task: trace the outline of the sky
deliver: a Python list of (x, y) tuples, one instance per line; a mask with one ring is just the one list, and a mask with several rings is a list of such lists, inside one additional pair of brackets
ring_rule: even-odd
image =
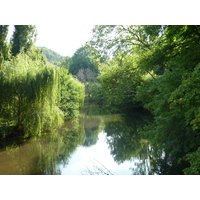
[(86, 42), (91, 38), (93, 25), (89, 25), (67, 24), (65, 25), (36, 25), (38, 32), (37, 40), (35, 44), (37, 45), (35, 46), (43, 46), (48, 48), (58, 53), (63, 56), (69, 56), (71, 57), (77, 49), (81, 47)]
[[(37, 35), (37, 39), (35, 43), (36, 46), (49, 48), (50, 49), (54, 51), (63, 56), (73, 56), (74, 52), (88, 41), (89, 41), (92, 36), (92, 31), (93, 25), (86, 25), (70, 24), (60, 25), (62, 24), (56, 25), (49, 24), (43, 25), (37, 25), (36, 23)], [(11, 37), (13, 30), (13, 25), (10, 25), (9, 36), (10, 37)]]

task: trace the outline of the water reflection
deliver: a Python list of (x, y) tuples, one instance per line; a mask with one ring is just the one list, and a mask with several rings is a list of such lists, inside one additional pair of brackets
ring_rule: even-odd
[[(188, 167), (188, 163), (183, 158), (184, 154), (185, 156), (186, 141), (189, 141), (183, 133), (178, 137), (174, 141), (178, 144), (172, 149), (166, 147), (165, 143), (170, 141), (159, 142), (156, 137), (149, 135), (147, 129), (148, 125), (152, 123), (152, 116), (147, 112), (143, 110), (139, 110), (134, 112), (130, 115), (123, 115), (120, 121), (116, 122), (110, 122), (105, 124), (105, 131), (107, 134), (107, 142), (109, 146), (112, 155), (115, 161), (119, 164), (123, 163), (126, 161), (134, 162), (135, 167), (132, 167), (132, 174), (139, 175), (150, 175), (154, 174), (173, 175), (183, 174), (183, 169)], [(185, 144), (178, 142), (180, 141), (184, 141), (181, 137), (185, 137)]]
[(84, 130), (78, 118), (67, 122), (63, 127), (58, 130), (56, 130), (52, 133), (46, 134), (42, 137), (38, 138), (33, 138), (29, 140), (19, 143), (15, 142), (7, 144), (6, 149), (4, 144), (4, 149), (1, 145), (0, 160), (0, 174), (33, 174), (38, 175), (42, 174), (46, 175), (51, 174), (60, 174), (61, 172), (58, 166), (61, 164), (67, 164), (71, 154), (76, 148), (76, 147), (84, 142)]
[[(135, 163), (136, 168), (133, 168), (133, 174), (149, 174), (151, 170), (149, 161), (151, 156), (151, 149), (149, 141), (141, 135), (141, 131), (145, 125), (149, 123), (152, 118), (148, 112), (141, 110), (130, 115), (124, 115), (119, 122), (110, 122), (105, 125), (105, 131), (107, 134), (107, 142), (109, 145), (112, 155), (116, 162), (120, 164), (128, 160)], [(138, 172), (138, 166), (140, 166), (140, 170)], [(137, 171), (134, 171), (136, 169)]]
[(85, 141), (83, 145), (84, 146), (89, 147), (96, 144), (98, 140), (98, 135), (101, 131), (102, 129), (101, 122), (102, 124), (101, 119), (102, 118), (92, 117), (85, 117), (81, 119), (84, 129), (85, 133)]
[[(61, 174), (66, 169), (76, 165), (76, 168), (84, 169), (79, 162), (84, 152), (93, 151), (94, 157), (100, 154), (102, 159), (105, 158), (102, 162), (96, 161), (101, 165), (93, 165), (93, 168), (87, 169), (89, 174), (99, 174), (94, 170), (101, 169), (103, 173), (118, 174), (120, 169), (120, 174), (126, 173), (135, 174), (182, 174), (182, 169), (186, 166), (178, 159), (182, 157), (181, 151), (185, 147), (181, 144), (177, 145), (180, 150), (175, 153), (164, 148), (163, 144), (158, 142), (152, 138), (145, 131), (145, 127), (152, 121), (152, 116), (144, 110), (138, 110), (129, 115), (110, 114), (101, 112), (93, 107), (85, 107), (80, 117), (66, 121), (62, 127), (50, 133), (46, 133), (42, 137), (29, 139), (13, 139), (9, 141), (1, 141), (0, 146), (0, 174), (35, 174), (40, 175)], [(113, 168), (113, 162), (115, 162), (115, 168)], [(118, 166), (118, 172), (114, 169)], [(94, 152), (95, 146), (98, 151)], [(123, 165), (126, 169), (122, 170)], [(70, 163), (74, 161), (73, 165)]]

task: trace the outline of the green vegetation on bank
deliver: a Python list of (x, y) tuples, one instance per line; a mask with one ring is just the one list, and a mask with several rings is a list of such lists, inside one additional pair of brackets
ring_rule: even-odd
[(96, 87), (98, 87), (99, 80), (97, 78), (99, 71), (98, 66), (95, 61), (91, 56), (93, 52), (91, 48), (86, 45), (85, 45), (76, 50), (76, 51), (72, 57), (65, 57), (62, 61), (61, 66), (69, 70), (69, 73), (74, 76), (82, 83), (85, 85), (85, 92), (86, 96), (85, 98), (86, 102), (95, 100), (95, 102), (99, 100), (96, 97)]
[(47, 131), (59, 126), (63, 123), (65, 117), (77, 116), (84, 99), (84, 85), (82, 84), (76, 79), (69, 74), (67, 69), (57, 67), (47, 61), (46, 57), (41, 54), (39, 49), (34, 46), (33, 38), (34, 34), (35, 26), (24, 26), (15, 26), (15, 30), (10, 44), (7, 44), (5, 38), (6, 32), (5, 30), (9, 27), (0, 26), (1, 34), (1, 43), (6, 45), (2, 46), (0, 50), (1, 54), (0, 73), (0, 88), (1, 92), (0, 103), (0, 134), (2, 138), (10, 135), (22, 135), (25, 137), (29, 137), (35, 135), (40, 135), (43, 131)]
[(93, 40), (88, 43), (98, 52), (95, 58), (100, 61), (99, 66), (100, 73), (99, 78), (101, 86), (100, 93), (104, 104), (111, 107), (115, 107), (123, 112), (130, 111), (134, 108), (141, 107), (150, 111), (154, 117), (154, 121), (145, 127), (146, 130), (141, 133), (149, 140), (154, 148), (160, 147), (172, 156), (176, 153), (176, 158), (181, 164), (186, 158), (190, 162), (191, 166), (185, 170), (185, 174), (200, 174), (200, 169), (198, 163), (200, 163), (199, 157), (200, 121), (200, 102), (199, 87), (200, 61), (199, 57), (200, 53), (200, 26), (189, 26), (185, 25), (175, 26), (159, 25), (153, 26), (149, 25), (145, 26), (126, 26), (119, 25), (115, 26), (95, 26), (93, 30)]

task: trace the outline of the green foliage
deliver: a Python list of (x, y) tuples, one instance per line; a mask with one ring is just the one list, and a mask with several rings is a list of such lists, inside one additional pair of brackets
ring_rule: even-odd
[(93, 98), (94, 96), (93, 91), (95, 94), (95, 90), (98, 90), (99, 89), (94, 87), (97, 86), (98, 88), (98, 82), (97, 77), (99, 70), (98, 72), (98, 67), (97, 63), (94, 63), (94, 61), (91, 55), (92, 53), (91, 49), (86, 46), (79, 48), (74, 54), (72, 57), (73, 58), (68, 57), (64, 58), (61, 64), (62, 66), (68, 69), (70, 74), (75, 75), (80, 82), (84, 83), (85, 87), (85, 91), (86, 95), (87, 96), (85, 100), (88, 101), (94, 100)]
[(189, 35), (185, 35), (185, 31), (191, 29), (191, 27), (183, 26), (170, 26), (165, 28), (166, 34), (162, 39), (163, 43), (152, 51), (147, 52), (147, 55), (152, 55), (149, 57), (142, 56), (139, 64), (145, 69), (153, 69), (154, 65), (164, 66), (164, 73), (147, 81), (139, 89), (136, 97), (138, 101), (142, 101), (145, 108), (150, 110), (154, 115), (154, 123), (148, 126), (147, 131), (149, 138), (154, 138), (155, 144), (153, 145), (162, 146), (164, 150), (170, 152), (171, 155), (177, 155), (177, 159), (181, 159), (187, 153), (195, 150), (198, 143), (199, 133), (199, 128), (200, 128), (198, 119), (199, 113), (198, 82), (199, 64), (198, 66), (199, 60), (197, 54), (194, 54), (194, 49), (197, 53), (200, 50), (196, 43), (197, 42), (196, 38), (193, 34)]
[(171, 95), (170, 100), (171, 104), (171, 108), (179, 110), (181, 110), (184, 114), (186, 120), (186, 124), (192, 126), (193, 130), (200, 129), (200, 113), (199, 104), (200, 100), (199, 96), (200, 96), (199, 89), (200, 85), (199, 82), (200, 64), (199, 64), (193, 69), (195, 70), (191, 73), (184, 73), (183, 75), (181, 84), (176, 89)]
[[(1, 69), (1, 82), (0, 86), (2, 94), (0, 99), (1, 109), (1, 116), (3, 124), (15, 126), (19, 131), (23, 131), (28, 136), (35, 134), (40, 134), (42, 130), (57, 126), (63, 122), (63, 113), (58, 106), (61, 106), (65, 116), (77, 116), (81, 105), (83, 104), (84, 94), (84, 86), (78, 81), (67, 74), (67, 70), (56, 68), (48, 63), (39, 52), (37, 49), (34, 56), (34, 52), (26, 54), (20, 54), (15, 58), (10, 61), (5, 62)], [(38, 58), (34, 59), (37, 54)], [(61, 94), (61, 100), (59, 99)]]
[(90, 83), (86, 84), (86, 94), (85, 101), (87, 101), (91, 103), (91, 102), (100, 103), (103, 101), (103, 97), (102, 84), (97, 82), (95, 83)]
[[(8, 26), (1, 26), (0, 29), (1, 54), (0, 85), (0, 89), (2, 94), (0, 98), (0, 130), (3, 137), (12, 133), (22, 135), (26, 137), (34, 135), (40, 135), (44, 131), (62, 124), (65, 117), (77, 116), (81, 105), (83, 105), (84, 97), (84, 86), (77, 80), (70, 75), (68, 75), (68, 70), (64, 70), (63, 68), (57, 68), (49, 62), (48, 62), (46, 57), (42, 54), (40, 49), (36, 48), (33, 44), (36, 33), (35, 26), (30, 25), (18, 26), (16, 24), (14, 33), (11, 42), (13, 57), (9, 60), (7, 59), (5, 37), (7, 36)], [(42, 49), (53, 54), (54, 58), (62, 59), (59, 55), (47, 49)]]
[(125, 53), (124, 54), (131, 54), (135, 52), (135, 51), (140, 52), (146, 51), (147, 50), (151, 47), (153, 42), (157, 39), (159, 35), (162, 31), (162, 26), (152, 26), (120, 25), (98, 25), (94, 27), (93, 32), (93, 38), (89, 43), (94, 49), (98, 51), (102, 58), (103, 57), (105, 61), (106, 59), (117, 55), (118, 51)]
[(62, 59), (64, 59), (64, 56), (62, 56), (55, 52), (50, 49), (49, 49), (45, 47), (38, 47), (41, 49), (41, 53), (46, 56), (47, 60), (51, 63), (57, 66), (61, 66)]
[(80, 108), (83, 105), (84, 101), (85, 93), (85, 89), (84, 85), (71, 75), (68, 75), (68, 70), (64, 68), (61, 68), (59, 69), (60, 73), (60, 82), (61, 96), (60, 107), (63, 112), (64, 112), (64, 116), (67, 117), (78, 116)]
[(59, 93), (58, 80), (59, 82), (58, 71), (54, 67), (44, 62), (42, 57), (37, 51), (30, 53), (34, 58), (34, 53), (38, 55), (38, 59), (34, 59), (27, 54), (22, 53), (17, 56), (10, 61), (6, 61), (1, 68), (0, 82), (1, 92), (2, 94), (0, 98), (1, 116), (4, 120), (4, 124), (15, 126), (18, 131), (24, 132), (25, 136), (29, 136), (33, 134), (40, 134), (43, 129), (47, 129), (52, 126), (56, 126), (62, 123), (63, 119), (63, 113), (59, 110), (58, 106), (59, 102)]
[(75, 52), (71, 59), (71, 63), (69, 66), (69, 73), (70, 73), (77, 76), (80, 81), (85, 83), (86, 82), (96, 81), (96, 75), (97, 77), (98, 70), (97, 66), (95, 66), (89, 56), (90, 54), (90, 50), (89, 50), (85, 47), (81, 47)]
[(72, 64), (72, 58), (68, 56), (67, 56), (63, 58), (61, 62), (61, 66), (69, 70), (70, 65)]
[[(99, 51), (103, 58), (110, 56), (112, 59), (101, 65), (99, 78), (101, 82), (103, 94), (106, 99), (106, 103), (120, 108), (128, 106), (128, 108), (132, 106), (137, 102), (141, 102), (143, 107), (151, 111), (154, 116), (154, 122), (147, 126), (146, 130), (143, 134), (151, 140), (153, 145), (163, 147), (163, 151), (168, 151), (171, 156), (176, 155), (176, 160), (181, 159), (188, 153), (195, 151), (198, 144), (200, 126), (199, 89), (199, 76), (200, 62), (199, 58), (200, 50), (200, 26), (193, 25), (193, 26), (184, 25), (178, 26), (96, 26), (93, 30), (94, 35), (93, 39), (90, 43), (95, 50)], [(126, 91), (134, 91), (134, 95), (130, 98), (126, 98)], [(115, 96), (114, 100), (110, 96)], [(190, 162), (195, 162), (192, 158)]]
[(183, 170), (185, 175), (199, 175), (200, 173), (200, 146), (195, 152), (187, 154), (187, 158), (189, 161), (191, 165), (191, 166)]
[(14, 27), (15, 29), (11, 40), (12, 48), (12, 55), (15, 56), (19, 53), (21, 52), (19, 51), (27, 52), (34, 43), (36, 38), (36, 26), (32, 25), (15, 25)]
[(100, 67), (100, 73), (99, 77), (98, 77), (102, 85), (102, 90), (104, 103), (109, 107), (111, 106), (114, 107), (118, 107), (125, 110), (140, 106), (139, 105), (134, 99), (136, 94), (136, 89), (143, 81), (142, 75), (140, 70), (134, 64), (135, 57), (133, 56), (127, 55), (123, 55), (123, 54), (110, 61), (106, 64), (102, 64)]
[(10, 56), (9, 51), (9, 46), (6, 40), (7, 34), (8, 34), (8, 30), (9, 26), (7, 25), (0, 25), (0, 66), (3, 61), (4, 60), (8, 60)]

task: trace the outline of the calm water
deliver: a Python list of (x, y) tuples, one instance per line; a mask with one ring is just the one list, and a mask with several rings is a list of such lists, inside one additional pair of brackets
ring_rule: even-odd
[[(143, 174), (158, 174), (162, 171), (161, 164), (166, 160), (166, 156), (165, 152), (159, 151), (162, 152), (158, 155), (153, 152), (155, 151), (150, 145), (149, 141), (140, 136), (139, 131), (150, 119), (148, 114), (140, 112), (136, 112), (129, 116), (117, 114), (106, 114), (94, 106), (90, 106), (84, 108), (80, 117), (66, 122), (62, 127), (53, 131), (53, 133), (47, 133), (39, 138), (34, 138), (27, 140), (19, 140), (1, 141), (0, 162), (0, 174), (50, 174), (73, 175), (98, 174), (102, 175), (107, 174), (120, 175)], [(169, 161), (165, 165), (169, 168), (171, 165)]]

